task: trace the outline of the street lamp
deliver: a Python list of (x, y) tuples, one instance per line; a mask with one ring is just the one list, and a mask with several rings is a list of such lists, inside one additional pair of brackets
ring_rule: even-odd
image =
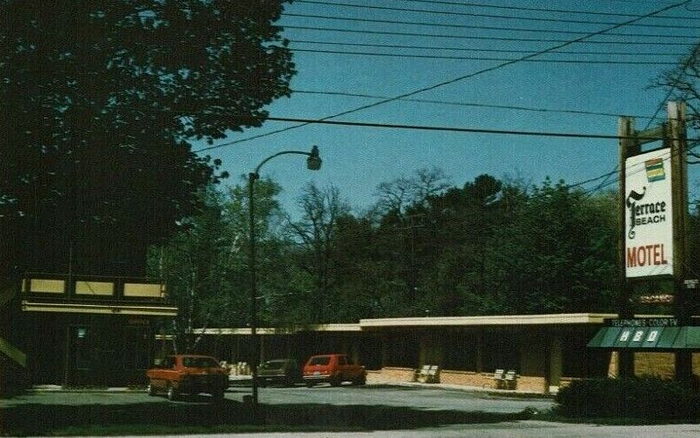
[(279, 152), (266, 158), (257, 166), (253, 172), (249, 173), (249, 234), (250, 246), (249, 263), (251, 288), (251, 338), (253, 345), (253, 360), (251, 365), (252, 385), (252, 408), (254, 421), (257, 421), (258, 401), (258, 390), (257, 367), (260, 360), (260, 347), (257, 332), (257, 284), (256, 261), (256, 243), (255, 220), (254, 195), (254, 185), (256, 180), (259, 179), (259, 172), (262, 166), (272, 159), (281, 155), (292, 154), (303, 155), (307, 156), (307, 168), (310, 170), (319, 170), (322, 163), (317, 146), (313, 146), (310, 152), (291, 150)]

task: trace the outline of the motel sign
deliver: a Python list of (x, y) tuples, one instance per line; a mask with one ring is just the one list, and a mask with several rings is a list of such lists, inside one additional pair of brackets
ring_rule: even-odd
[(625, 162), (626, 188), (625, 201), (625, 233), (626, 237), (625, 254), (626, 277), (643, 277), (674, 274), (673, 253), (673, 222), (672, 201), (671, 148), (663, 148), (627, 158)]

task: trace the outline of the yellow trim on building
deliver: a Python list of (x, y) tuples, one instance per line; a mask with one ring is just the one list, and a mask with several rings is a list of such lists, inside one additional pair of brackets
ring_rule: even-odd
[(169, 306), (153, 306), (111, 305), (89, 304), (61, 303), (49, 303), (31, 302), (26, 300), (22, 302), (22, 310), (30, 312), (48, 312), (71, 313), (106, 314), (140, 315), (147, 316), (177, 316), (177, 307)]
[[(330, 324), (306, 326), (291, 328), (256, 328), (256, 334), (263, 335), (270, 335), (291, 334), (309, 331), (336, 332), (361, 332), (362, 330), (359, 324), (350, 324), (352, 323), (342, 324)], [(201, 328), (192, 330), (194, 334), (215, 335), (251, 335), (251, 328), (210, 328), (204, 329)]]
[(445, 317), (424, 317), (402, 318), (367, 319), (360, 320), (360, 325), (363, 329), (393, 327), (429, 327), (452, 326), (497, 326), (520, 325), (552, 325), (585, 324), (602, 324), (605, 319), (616, 318), (618, 314), (604, 314), (577, 313), (573, 314), (553, 314), (531, 315), (507, 315), (485, 316)]

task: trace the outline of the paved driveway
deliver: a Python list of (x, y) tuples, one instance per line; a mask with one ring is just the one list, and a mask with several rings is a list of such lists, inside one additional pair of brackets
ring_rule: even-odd
[[(277, 438), (310, 437), (347, 438), (351, 437), (424, 438), (432, 437), (525, 438), (546, 437), (550, 438), (579, 437), (603, 438), (622, 437), (663, 438), (672, 437), (687, 438), (700, 436), (700, 425), (628, 426), (606, 426), (552, 423), (548, 422), (506, 420), (500, 417), (474, 416), (474, 411), (508, 416), (529, 407), (544, 410), (552, 406), (553, 400), (546, 398), (513, 398), (485, 393), (435, 387), (368, 385), (363, 387), (328, 387), (260, 388), (260, 401), (270, 415), (267, 420), (279, 425), (292, 424), (279, 415), (290, 413), (308, 415), (313, 418), (318, 415), (344, 416), (366, 426), (359, 429), (332, 426), (334, 421), (327, 422), (333, 431), (310, 433), (297, 430), (289, 433), (254, 433), (236, 434), (237, 437), (270, 437)], [(163, 397), (149, 397), (143, 392), (125, 391), (73, 392), (51, 391), (31, 393), (9, 399), (0, 400), (0, 417), (33, 423), (47, 421), (62, 423), (94, 424), (95, 418), (126, 424), (143, 424), (147, 433), (151, 415), (168, 415), (166, 424), (177, 425), (184, 420), (199, 423), (203, 415), (210, 417), (207, 424), (236, 424), (241, 418), (244, 397), (250, 394), (250, 387), (231, 387), (224, 403), (212, 405), (209, 396), (192, 397), (171, 404)], [(212, 410), (217, 411), (221, 418), (210, 415)], [(353, 432), (334, 432), (339, 429)], [(218, 435), (206, 435), (210, 438)]]
[[(478, 392), (427, 386), (370, 385), (358, 387), (352, 386), (331, 387), (326, 385), (311, 388), (299, 387), (290, 388), (270, 387), (260, 389), (259, 398), (261, 403), (278, 404), (300, 404), (311, 403), (316, 404), (382, 406), (396, 406), (432, 410), (455, 410), (468, 412), (515, 413), (530, 407), (539, 410), (547, 410), (554, 406), (553, 399), (544, 397), (511, 397), (483, 392)], [(237, 392), (230, 393), (229, 397), (238, 398), (244, 388), (237, 388)]]

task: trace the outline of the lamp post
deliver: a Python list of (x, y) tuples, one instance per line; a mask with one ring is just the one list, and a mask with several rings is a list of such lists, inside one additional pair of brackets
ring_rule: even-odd
[(283, 155), (292, 154), (303, 155), (307, 156), (307, 168), (310, 170), (319, 170), (322, 163), (317, 146), (313, 146), (310, 152), (291, 150), (279, 152), (266, 158), (248, 175), (249, 201), (249, 230), (250, 250), (249, 257), (251, 305), (251, 339), (253, 346), (253, 359), (251, 365), (252, 387), (252, 409), (254, 421), (258, 420), (257, 416), (258, 412), (258, 390), (257, 367), (260, 360), (260, 348), (259, 339), (257, 333), (257, 303), (258, 299), (257, 292), (256, 249), (255, 214), (254, 193), (255, 180), (259, 179), (259, 172), (262, 166), (273, 158)]

